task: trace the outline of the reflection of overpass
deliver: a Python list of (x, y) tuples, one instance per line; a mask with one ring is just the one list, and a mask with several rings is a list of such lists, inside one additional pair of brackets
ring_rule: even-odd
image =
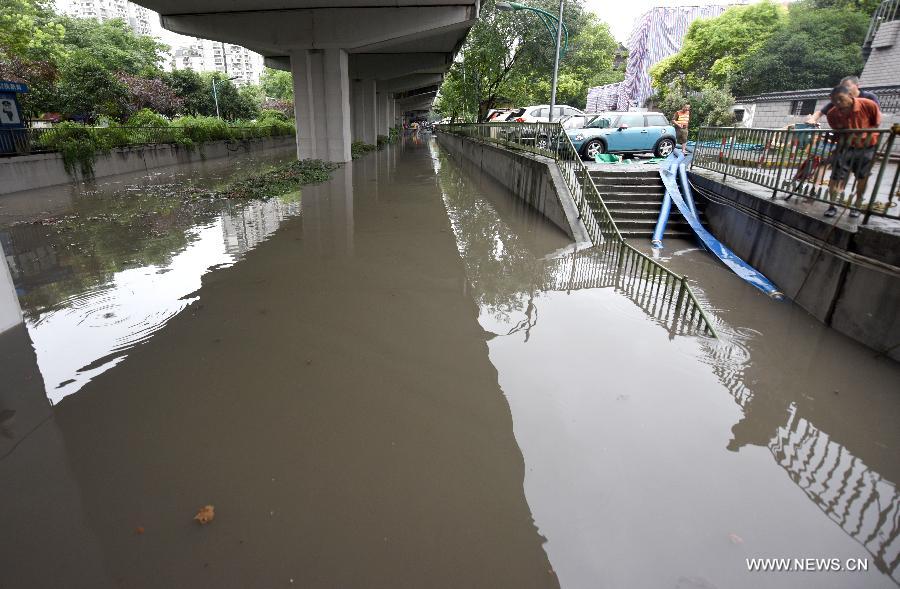
[(293, 72), (299, 157), (349, 162), (351, 140), (375, 143), (378, 135), (386, 135), (402, 112), (428, 110), (443, 76), (479, 12), (480, 0), (396, 0), (389, 2), (374, 0), (232, 0), (226, 3), (209, 0), (138, 0), (139, 4), (159, 12), (164, 28), (178, 33), (238, 44), (264, 55), (268, 66)]

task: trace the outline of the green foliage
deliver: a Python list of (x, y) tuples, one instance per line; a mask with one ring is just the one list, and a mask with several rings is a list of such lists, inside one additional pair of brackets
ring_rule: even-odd
[(368, 144), (362, 141), (356, 141), (351, 144), (351, 156), (353, 160), (359, 159), (361, 157), (377, 149), (375, 145)]
[(186, 137), (195, 143), (201, 143), (209, 141), (228, 139), (232, 138), (232, 133), (225, 121), (216, 117), (202, 116), (186, 116), (173, 120), (172, 125), (181, 129)]
[(339, 164), (317, 160), (300, 160), (276, 166), (265, 171), (231, 183), (226, 187), (207, 195), (216, 198), (266, 199), (296, 191), (303, 185), (325, 182), (329, 179), (333, 170), (337, 168)]
[(835, 9), (845, 12), (857, 12), (867, 17), (871, 17), (883, 0), (803, 0), (813, 9)]
[[(869, 22), (869, 15), (860, 10), (870, 10), (869, 3), (840, 0), (802, 0), (791, 5), (787, 11), (767, 0), (757, 4), (730, 8), (717, 18), (700, 20), (693, 22), (680, 52), (662, 61), (650, 70), (659, 95), (658, 102), (675, 103), (685, 95), (712, 96), (711, 89), (716, 88), (741, 95), (831, 86), (847, 75), (858, 74), (863, 66), (861, 47)], [(724, 115), (713, 119), (727, 119)]]
[(53, 132), (44, 136), (42, 148), (58, 151), (62, 154), (65, 170), (73, 177), (79, 170), (83, 178), (89, 178), (93, 176), (96, 155), (100, 147), (96, 135), (91, 128), (72, 122), (64, 122), (55, 126)]
[(713, 86), (708, 86), (702, 90), (686, 95), (676, 92), (669, 92), (662, 96), (657, 96), (654, 101), (654, 108), (664, 113), (668, 120), (672, 119), (676, 111), (680, 110), (685, 103), (691, 103), (691, 119), (689, 131), (689, 136), (694, 139), (701, 126), (733, 126), (735, 121), (732, 107), (734, 103), (734, 98), (727, 90)]
[(162, 128), (169, 127), (170, 121), (165, 117), (155, 112), (145, 108), (140, 110), (129, 118), (126, 123), (126, 126), (131, 127), (153, 127)]
[(99, 22), (94, 19), (63, 17), (62, 21), (65, 31), (63, 42), (66, 53), (82, 51), (87, 53), (106, 70), (112, 72), (122, 72), (149, 77), (159, 74), (167, 46), (157, 41), (154, 37), (135, 34), (122, 19), (115, 19)]
[(92, 119), (100, 115), (115, 117), (120, 115), (127, 97), (125, 88), (116, 78), (113, 72), (108, 69), (87, 50), (79, 49), (69, 52), (61, 63), (59, 79), (49, 101), (42, 110), (57, 111), (68, 117), (78, 117), (84, 119)]
[(810, 2), (800, 2), (791, 5), (786, 26), (774, 33), (760, 49), (747, 57), (744, 69), (735, 77), (734, 88), (736, 94), (747, 94), (833, 86), (844, 76), (861, 72), (863, 65), (861, 47), (870, 21), (864, 14), (843, 9), (817, 8)]
[(690, 26), (682, 47), (678, 53), (661, 61), (650, 70), (656, 87), (670, 87), (677, 91), (686, 92), (700, 89), (712, 84), (727, 88), (743, 66), (747, 57), (762, 47), (773, 33), (782, 27), (786, 17), (784, 9), (768, 0), (755, 4), (728, 8), (723, 14), (716, 18), (695, 20)]
[[(469, 34), (461, 52), (461, 58), (454, 63), (443, 84), (434, 110), (457, 120), (483, 119), (489, 110), (504, 105), (522, 106), (550, 102), (551, 79), (555, 54), (555, 42), (537, 15), (527, 11), (506, 12), (497, 10), (493, 0), (482, 3), (481, 17)], [(584, 12), (582, 0), (566, 0), (564, 18), (570, 34), (569, 49), (560, 64), (557, 103), (583, 107), (588, 86), (621, 80), (623, 73), (613, 69), (613, 60), (617, 47), (606, 25), (597, 21), (593, 14)], [(537, 0), (528, 4), (557, 14), (559, 6), (555, 0)]]
[(55, 58), (61, 52), (61, 43), (65, 33), (65, 28), (62, 23), (62, 19), (54, 14), (52, 0), (3, 0), (0, 4), (0, 52), (9, 56), (17, 56), (27, 60), (46, 60)]
[(260, 83), (261, 88), (265, 97), (283, 100), (293, 100), (294, 95), (292, 74), (288, 72), (269, 68), (265, 68), (261, 76)]

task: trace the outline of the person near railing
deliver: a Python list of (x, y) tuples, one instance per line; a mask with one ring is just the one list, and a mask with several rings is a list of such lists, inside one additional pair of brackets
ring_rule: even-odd
[(676, 141), (682, 145), (682, 150), (684, 155), (687, 155), (687, 151), (688, 131), (689, 127), (691, 106), (689, 103), (685, 103), (682, 108), (674, 114), (672, 121), (676, 129)]
[[(834, 204), (842, 193), (851, 173), (856, 177), (856, 209), (861, 209), (868, 177), (871, 172), (879, 139), (879, 134), (872, 132), (866, 133), (838, 133), (836, 149), (833, 156), (831, 177), (829, 185), (829, 199), (832, 203), (825, 213), (825, 217), (835, 217), (837, 210)], [(835, 130), (858, 129), (875, 129), (881, 124), (881, 112), (877, 103), (867, 98), (853, 96), (851, 90), (844, 85), (838, 85), (832, 91), (830, 96), (833, 106), (826, 115), (829, 125)], [(859, 217), (859, 211), (855, 209), (850, 212), (849, 217)]]
[[(849, 90), (851, 95), (855, 98), (861, 97), (871, 100), (880, 105), (877, 95), (870, 91), (864, 90), (859, 87), (859, 78), (856, 76), (847, 76), (842, 79), (839, 85), (844, 86)], [(827, 116), (827, 114), (834, 106), (833, 102), (828, 102), (819, 110), (815, 112), (807, 118), (806, 123), (817, 124), (822, 116)]]

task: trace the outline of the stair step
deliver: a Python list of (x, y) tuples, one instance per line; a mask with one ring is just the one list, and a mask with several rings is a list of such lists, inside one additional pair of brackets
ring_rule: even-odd
[[(634, 240), (645, 239), (649, 241), (652, 237), (652, 232), (640, 231), (620, 231), (620, 233), (625, 239)], [(664, 240), (673, 239), (678, 239), (691, 240), (696, 236), (691, 232), (670, 232), (667, 230), (663, 235)]]
[(644, 187), (606, 186), (597, 185), (597, 189), (602, 195), (619, 194), (633, 196), (639, 196), (646, 195), (662, 197), (665, 191), (662, 187), (656, 187), (648, 186)]
[(598, 187), (603, 186), (617, 186), (630, 189), (657, 188), (662, 190), (666, 187), (658, 177), (655, 181), (653, 178), (599, 178), (595, 176), (590, 177)]
[(595, 178), (609, 178), (624, 182), (631, 182), (649, 179), (654, 179), (660, 182), (660, 176), (658, 171), (630, 171), (613, 172), (602, 170), (589, 170), (590, 175)]

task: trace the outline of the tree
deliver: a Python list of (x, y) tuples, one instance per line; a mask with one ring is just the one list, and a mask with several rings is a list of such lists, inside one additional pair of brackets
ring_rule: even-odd
[(695, 138), (700, 126), (733, 126), (735, 121), (733, 112), (734, 98), (728, 90), (713, 86), (708, 86), (701, 90), (692, 92), (687, 95), (674, 91), (654, 97), (654, 108), (666, 114), (670, 121), (676, 112), (686, 103), (691, 103), (691, 114), (690, 135)]
[(834, 9), (846, 12), (851, 11), (860, 13), (870, 18), (881, 4), (882, 0), (807, 0), (809, 7), (817, 9)]
[(62, 21), (65, 31), (63, 42), (68, 53), (79, 49), (89, 51), (94, 60), (110, 71), (150, 77), (160, 74), (160, 66), (168, 46), (159, 42), (153, 37), (134, 33), (122, 19), (116, 19), (100, 22), (94, 19), (65, 17)]
[(27, 114), (34, 115), (40, 110), (39, 105), (47, 101), (58, 76), (57, 60), (64, 51), (62, 41), (66, 30), (52, 10), (52, 3), (48, 0), (4, 0), (0, 5), (0, 78), (28, 84), (30, 92), (22, 97), (23, 107)]
[[(446, 116), (468, 119), (483, 119), (490, 109), (503, 105), (525, 105), (550, 101), (551, 79), (556, 45), (542, 22), (533, 14), (525, 11), (511, 12), (498, 11), (493, 0), (482, 4), (481, 18), (469, 33), (458, 60), (454, 63), (443, 84), (435, 108)], [(617, 47), (606, 25), (584, 10), (582, 0), (566, 0), (564, 16), (570, 35), (569, 51), (561, 61), (558, 88), (557, 103), (583, 106), (588, 86), (621, 80), (621, 72), (615, 72), (612, 65)], [(556, 14), (559, 4), (553, 0), (537, 0), (529, 4)]]
[[(569, 50), (560, 64), (556, 103), (585, 108), (587, 92), (590, 87), (612, 83), (623, 80), (624, 71), (614, 69), (613, 62), (619, 46), (610, 32), (608, 24), (599, 21), (593, 13), (585, 13), (578, 31), (570, 40)], [(530, 67), (522, 67), (521, 71), (526, 72), (527, 86), (530, 90), (529, 103), (549, 103), (552, 87), (551, 70), (539, 60), (535, 60)], [(549, 63), (552, 64), (553, 57), (549, 57)]]
[(269, 68), (265, 68), (260, 79), (260, 84), (265, 98), (272, 98), (282, 100), (293, 100), (294, 95), (292, 74), (288, 72)]
[(114, 73), (109, 70), (87, 50), (81, 49), (68, 54), (60, 69), (60, 76), (48, 103), (44, 105), (46, 110), (61, 112), (66, 117), (91, 120), (98, 116), (105, 116), (117, 118), (124, 114), (123, 108), (128, 99), (126, 88), (116, 77)]
[(863, 13), (831, 8), (818, 8), (811, 2), (799, 2), (790, 7), (787, 25), (772, 35), (759, 50), (747, 57), (744, 67), (735, 77), (734, 89), (737, 94), (748, 94), (834, 86), (843, 76), (861, 73), (863, 65), (861, 48), (867, 29), (869, 20)]
[(180, 113), (200, 115), (214, 115), (215, 111), (211, 93), (211, 86), (206, 83), (198, 72), (188, 69), (176, 69), (162, 75), (162, 79), (182, 101)]
[(210, 116), (216, 116), (216, 109), (212, 86), (213, 80), (216, 80), (216, 93), (221, 117), (227, 120), (252, 119), (258, 116), (260, 108), (259, 97), (255, 88), (244, 90), (237, 87), (220, 72), (208, 72), (200, 74), (192, 70), (176, 70), (163, 76), (165, 82), (183, 102), (179, 112), (183, 114)]
[(787, 11), (768, 0), (756, 4), (730, 7), (717, 18), (695, 20), (690, 27), (679, 52), (661, 61), (651, 69), (651, 75), (657, 88), (663, 89), (668, 87), (681, 92), (698, 91), (710, 85), (728, 88), (736, 75), (741, 71), (748, 56), (760, 49), (772, 35), (783, 27)]
[(119, 73), (118, 78), (119, 83), (123, 85), (125, 89), (126, 100), (122, 107), (121, 118), (127, 118), (139, 111), (146, 109), (162, 114), (168, 117), (174, 117), (180, 110), (184, 101), (177, 93), (162, 80), (157, 78), (145, 78), (123, 73)]

